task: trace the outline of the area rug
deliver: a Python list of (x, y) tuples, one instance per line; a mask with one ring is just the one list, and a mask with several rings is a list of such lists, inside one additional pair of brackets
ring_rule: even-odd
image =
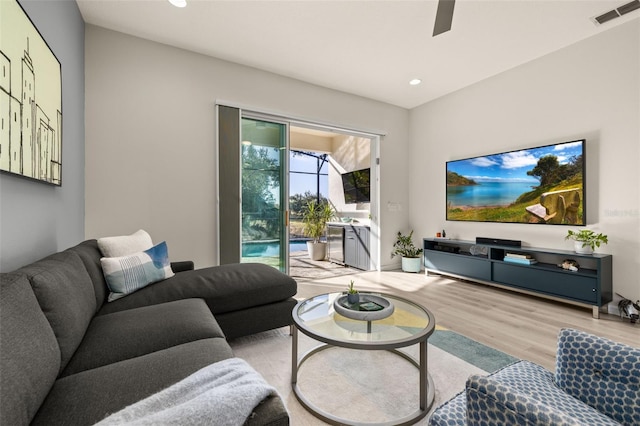
[[(367, 351), (332, 348), (314, 355), (303, 364), (298, 373), (298, 385), (304, 395), (321, 409), (354, 422), (390, 422), (418, 410), (418, 369), (398, 355), (385, 351)], [(462, 390), (468, 377), (473, 374), (486, 374), (516, 361), (513, 357), (469, 339), (457, 333), (438, 327), (429, 339), (428, 352), (428, 369), (434, 383), (435, 391), (433, 409)], [(287, 327), (229, 341), (236, 356), (246, 360), (276, 388), (287, 406), (292, 425), (320, 425), (325, 424), (300, 405), (291, 388), (291, 337)], [(320, 343), (299, 333), (299, 357)], [(418, 356), (418, 349), (416, 344), (402, 350), (414, 357)], [(426, 425), (428, 416), (416, 424)]]

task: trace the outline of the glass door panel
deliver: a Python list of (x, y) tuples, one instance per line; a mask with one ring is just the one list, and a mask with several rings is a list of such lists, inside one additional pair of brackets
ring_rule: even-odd
[(252, 262), (265, 263), (275, 267), (284, 272), (288, 272), (288, 233), (287, 212), (288, 208), (287, 153), (288, 129), (286, 124), (250, 118), (242, 118), (241, 139), (241, 175), (242, 195), (241, 218), (242, 251), (241, 262)]

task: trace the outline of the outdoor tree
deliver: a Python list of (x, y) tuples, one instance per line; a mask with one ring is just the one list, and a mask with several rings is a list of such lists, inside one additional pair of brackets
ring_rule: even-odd
[(279, 206), (276, 202), (273, 191), (277, 191), (280, 187), (279, 172), (279, 157), (270, 154), (270, 150), (266, 148), (257, 148), (253, 146), (243, 146), (242, 155), (242, 188), (243, 230), (254, 234), (258, 237), (277, 237), (279, 226)]
[[(318, 195), (314, 192), (308, 190), (303, 194), (294, 194), (290, 196), (289, 201), (289, 206), (291, 213), (292, 217), (302, 217), (303, 212), (308, 203), (312, 201), (317, 201)], [(323, 203), (327, 201), (326, 197), (320, 194), (320, 202)]]

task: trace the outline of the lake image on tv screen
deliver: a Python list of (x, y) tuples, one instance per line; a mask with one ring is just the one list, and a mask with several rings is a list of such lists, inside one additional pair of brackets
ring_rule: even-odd
[(584, 140), (579, 140), (529, 149), (448, 162), (446, 171), (447, 187), (446, 195), (447, 209), (447, 220), (494, 222), (565, 224), (584, 225)]

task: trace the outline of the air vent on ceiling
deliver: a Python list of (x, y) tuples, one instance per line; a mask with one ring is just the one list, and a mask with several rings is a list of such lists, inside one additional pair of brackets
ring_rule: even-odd
[(636, 10), (640, 9), (640, 0), (634, 0), (617, 8), (594, 17), (592, 19), (596, 25), (600, 25)]

